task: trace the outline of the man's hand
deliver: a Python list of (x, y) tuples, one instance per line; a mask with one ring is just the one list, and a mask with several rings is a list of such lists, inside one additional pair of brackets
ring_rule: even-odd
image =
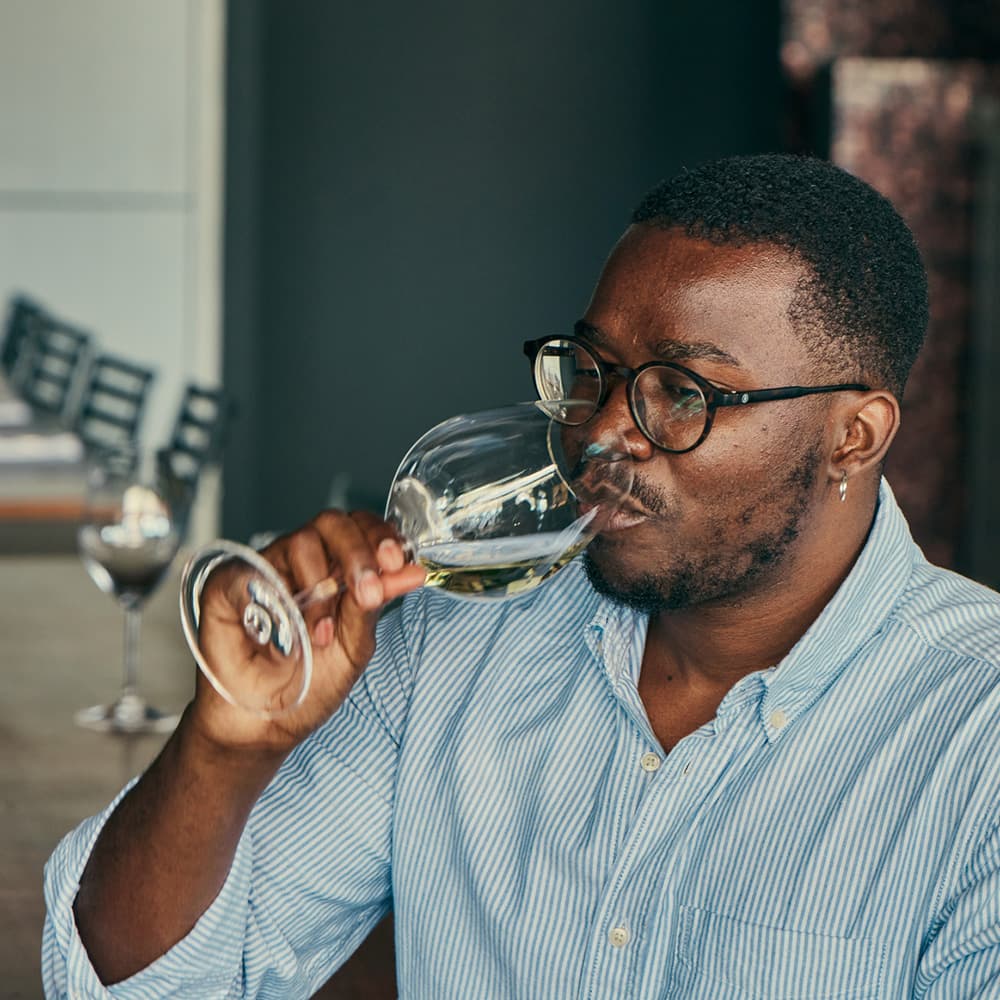
[[(347, 583), (344, 592), (309, 607), (305, 614), (314, 652), (314, 677), (302, 704), (270, 720), (227, 703), (200, 673), (196, 696), (162, 753), (115, 810), (99, 836), (82, 877), (74, 908), (78, 930), (95, 969), (104, 983), (118, 982), (149, 964), (189, 932), (224, 883), (250, 810), (289, 752), (338, 709), (373, 654), (375, 622), (385, 603), (423, 583), (424, 570), (406, 562), (394, 529), (374, 515), (326, 511), (303, 528), (274, 542), (264, 553), (293, 594), (327, 578), (335, 568)], [(261, 649), (246, 636), (241, 619), (240, 582), (232, 568), (220, 567), (203, 589), (200, 637), (204, 651), (225, 682), (235, 684), (263, 667)]]
[(268, 719), (226, 702), (200, 674), (191, 721), (203, 736), (220, 747), (273, 752), (281, 758), (327, 719), (341, 706), (375, 650), (375, 624), (385, 603), (421, 585), (425, 575), (421, 568), (405, 561), (402, 547), (393, 527), (370, 513), (326, 510), (301, 529), (278, 539), (262, 552), (292, 594), (304, 591), (335, 574), (345, 582), (342, 592), (309, 605), (304, 613), (313, 651), (313, 679), (301, 704), (294, 706), (299, 690), (288, 683), (279, 652), (270, 644), (261, 646), (247, 635), (242, 623), (242, 609), (246, 602), (246, 573), (238, 566), (224, 564), (211, 575), (202, 592), (200, 635), (201, 649), (223, 687), (239, 701), (242, 691), (255, 703), (279, 707)]

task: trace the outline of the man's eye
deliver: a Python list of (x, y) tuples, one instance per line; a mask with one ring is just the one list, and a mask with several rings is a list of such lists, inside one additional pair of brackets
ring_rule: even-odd
[(681, 386), (672, 386), (668, 391), (677, 404), (682, 404), (689, 403), (694, 400), (698, 400), (702, 397), (700, 393), (697, 389)]
[(671, 411), (675, 414), (700, 414), (704, 409), (704, 398), (701, 393), (696, 387), (672, 384), (663, 387), (662, 391)]

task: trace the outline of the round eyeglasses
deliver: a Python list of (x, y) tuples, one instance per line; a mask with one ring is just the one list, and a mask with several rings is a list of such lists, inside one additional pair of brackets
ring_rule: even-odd
[(708, 435), (717, 409), (847, 390), (868, 391), (871, 387), (857, 382), (804, 387), (791, 386), (732, 392), (722, 390), (694, 372), (674, 363), (653, 361), (634, 369), (607, 363), (586, 340), (575, 336), (551, 336), (524, 343), (524, 351), (531, 362), (536, 391), (547, 412), (559, 422), (571, 425), (584, 424), (604, 404), (610, 391), (613, 376), (626, 380), (629, 407), (637, 426), (647, 439), (658, 448), (673, 453), (688, 452), (700, 445)]

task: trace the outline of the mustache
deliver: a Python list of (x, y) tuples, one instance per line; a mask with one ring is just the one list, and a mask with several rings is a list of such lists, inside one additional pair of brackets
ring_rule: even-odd
[(631, 492), (631, 497), (639, 502), (645, 512), (658, 516), (666, 516), (670, 514), (671, 505), (663, 493), (638, 475), (634, 475)]

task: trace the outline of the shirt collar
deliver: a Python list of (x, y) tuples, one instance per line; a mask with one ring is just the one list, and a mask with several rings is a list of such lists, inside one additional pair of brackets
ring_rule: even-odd
[(601, 598), (589, 619), (584, 632), (585, 641), (616, 689), (623, 682), (637, 688), (648, 621), (647, 616), (620, 605), (608, 598)]
[(831, 600), (805, 633), (774, 670), (764, 677), (765, 692), (760, 705), (760, 717), (769, 741), (775, 740), (786, 727), (821, 695), (867, 642), (881, 630), (907, 584), (915, 559), (921, 555), (910, 534), (906, 521), (886, 480), (882, 478), (876, 514), (868, 538), (852, 569)]

